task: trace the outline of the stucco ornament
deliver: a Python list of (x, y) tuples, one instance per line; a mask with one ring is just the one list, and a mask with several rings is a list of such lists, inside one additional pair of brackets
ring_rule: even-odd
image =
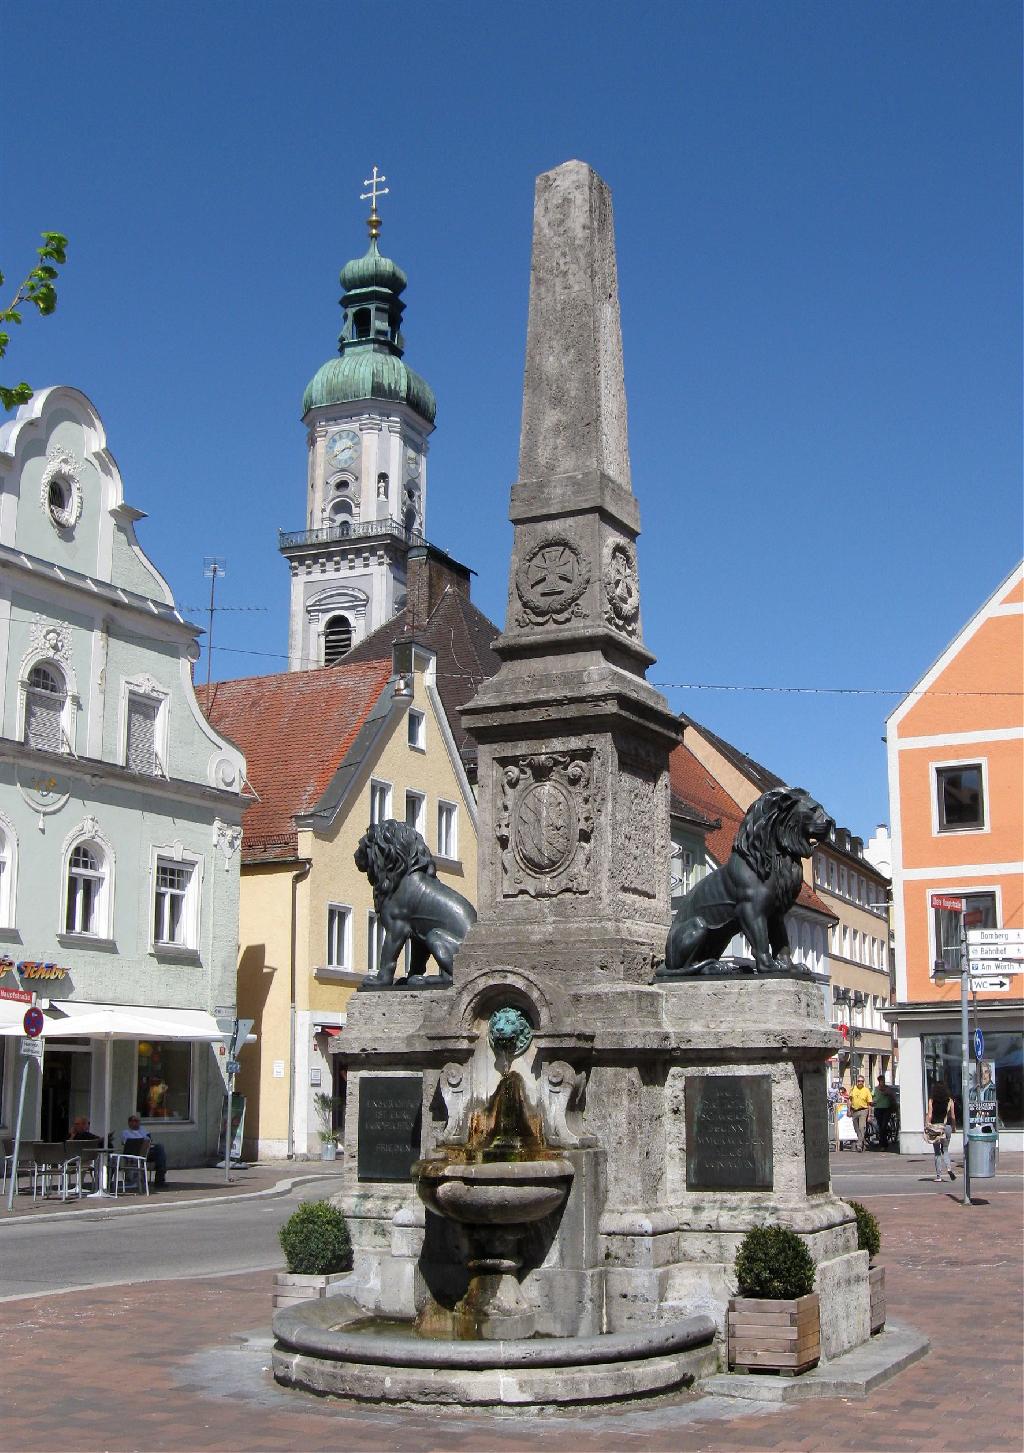
[(70, 798), (70, 786), (63, 777), (45, 770), (26, 769), (18, 767), (17, 783), (19, 792), (32, 811), (38, 814), (38, 829), (45, 833), (45, 817), (61, 810)]
[(580, 600), (590, 582), (591, 568), (588, 558), (567, 534), (551, 534), (544, 537), (520, 562), (515, 575), (515, 585), (523, 610), (517, 622), (522, 626), (529, 625), (564, 624), (583, 613)]
[(82, 507), (82, 491), (80, 479), (81, 461), (69, 450), (54, 445), (47, 454), (47, 463), (43, 471), (41, 481), (40, 501), (43, 512), (53, 527), (60, 532), (73, 529), (81, 515)]
[(243, 831), (241, 826), (227, 823), (218, 817), (214, 821), (212, 829), (213, 848), (222, 852), (224, 856), (224, 868), (228, 869), (232, 856), (239, 851), (242, 841)]
[(509, 1062), (525, 1053), (533, 1040), (533, 1029), (529, 1021), (520, 1009), (510, 1006), (505, 1006), (492, 1013), (488, 1023), (488, 1040), (495, 1053)]
[(70, 663), (70, 628), (65, 624), (36, 614), (31, 625), (29, 637), (30, 643), (24, 662), (33, 661), (43, 656), (66, 664)]

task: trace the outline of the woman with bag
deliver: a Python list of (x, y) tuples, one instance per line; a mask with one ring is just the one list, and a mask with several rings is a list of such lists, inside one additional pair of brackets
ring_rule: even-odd
[(945, 1083), (941, 1080), (932, 1085), (928, 1103), (925, 1135), (933, 1148), (936, 1181), (941, 1181), (943, 1169), (952, 1181), (956, 1179), (956, 1174), (951, 1165), (948, 1151), (952, 1135), (955, 1129), (955, 1109), (951, 1093)]

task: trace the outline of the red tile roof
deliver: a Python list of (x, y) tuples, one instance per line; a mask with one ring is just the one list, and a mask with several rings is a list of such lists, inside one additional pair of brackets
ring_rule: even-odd
[(258, 797), (244, 812), (242, 860), (249, 863), (293, 857), (298, 847), (294, 816), (312, 810), (328, 786), (392, 674), (391, 658), (360, 663), (345, 663), (327, 668), (237, 679), (196, 686), (197, 697), (212, 724), (245, 752), (247, 778)]
[[(720, 826), (706, 833), (707, 850), (719, 865), (724, 864), (731, 852), (735, 837), (744, 816), (744, 811), (709, 772), (702, 762), (683, 743), (672, 750), (670, 757), (670, 780), (672, 793), (694, 806), (707, 817), (720, 820)], [(821, 913), (833, 921), (836, 916), (805, 881), (801, 886), (797, 901), (802, 907)]]

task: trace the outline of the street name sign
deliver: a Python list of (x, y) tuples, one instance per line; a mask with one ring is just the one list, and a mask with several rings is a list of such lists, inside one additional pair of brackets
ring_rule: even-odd
[(930, 900), (931, 908), (953, 912), (963, 912), (963, 897), (937, 893), (933, 893)]
[(22, 1003), (31, 1004), (33, 995), (31, 991), (15, 988), (11, 988), (0, 986), (0, 999)]

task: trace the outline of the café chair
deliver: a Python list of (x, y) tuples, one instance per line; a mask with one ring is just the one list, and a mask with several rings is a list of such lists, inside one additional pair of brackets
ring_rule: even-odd
[(110, 1188), (115, 1198), (122, 1192), (132, 1189), (141, 1194), (149, 1195), (149, 1178), (146, 1154), (141, 1155), (122, 1151), (110, 1154)]
[(45, 1198), (55, 1186), (62, 1200), (66, 1200), (72, 1192), (77, 1195), (81, 1195), (81, 1158), (75, 1153), (68, 1154), (65, 1142), (40, 1142), (33, 1145), (31, 1154), (32, 1168), (32, 1194), (35, 1201), (38, 1192)]

